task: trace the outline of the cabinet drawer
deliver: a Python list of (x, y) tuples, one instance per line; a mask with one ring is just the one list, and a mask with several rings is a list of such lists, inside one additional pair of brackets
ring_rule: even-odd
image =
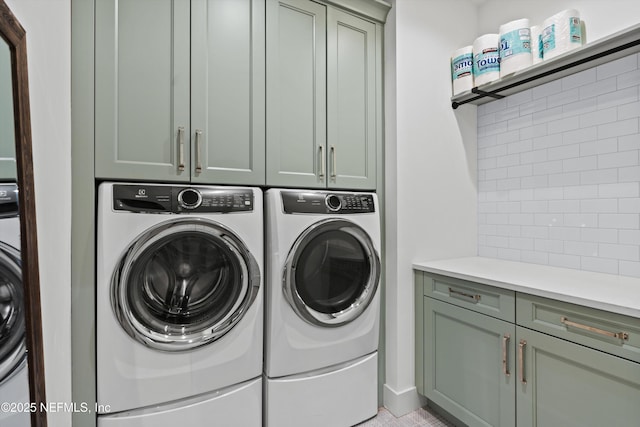
[(424, 295), (500, 319), (511, 322), (515, 322), (515, 292), (508, 290), (483, 285), (472, 282), (434, 274), (430, 274), (424, 273)]
[(519, 293), (518, 292), (516, 308), (518, 325), (552, 335), (631, 360), (640, 362), (640, 319), (582, 306)]

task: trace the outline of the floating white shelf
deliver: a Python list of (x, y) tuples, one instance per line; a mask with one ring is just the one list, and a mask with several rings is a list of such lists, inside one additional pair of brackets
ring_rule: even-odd
[(640, 24), (634, 26), (587, 44), (550, 60), (545, 61), (492, 82), (474, 88), (451, 98), (452, 108), (455, 109), (459, 106), (467, 103), (478, 105), (523, 91), (528, 89), (587, 69), (640, 51)]

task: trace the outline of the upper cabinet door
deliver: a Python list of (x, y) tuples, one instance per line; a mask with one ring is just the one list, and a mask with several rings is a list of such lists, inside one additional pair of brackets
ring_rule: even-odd
[(325, 187), (327, 170), (326, 123), (326, 7), (308, 0), (267, 0), (267, 184), (276, 186)]
[(192, 0), (191, 21), (191, 145), (191, 169), (192, 181), (204, 183), (225, 183), (263, 185), (265, 178), (265, 11), (264, 0)]
[(190, 5), (189, 1), (151, 0), (121, 1), (116, 0), (96, 0), (95, 127), (96, 137), (95, 152), (96, 160), (95, 171), (97, 177), (145, 180), (186, 181), (190, 179), (189, 155), (190, 115), (189, 109), (190, 79)]
[(329, 187), (351, 189), (376, 189), (376, 24), (331, 8), (328, 15), (327, 32), (327, 68), (327, 83), (328, 157)]

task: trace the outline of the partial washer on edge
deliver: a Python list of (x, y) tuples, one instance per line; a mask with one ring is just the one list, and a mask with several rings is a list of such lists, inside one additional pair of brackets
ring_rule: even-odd
[(265, 425), (269, 427), (306, 426), (350, 426), (377, 415), (377, 355), (379, 331), (380, 232), (380, 219), (377, 198), (375, 193), (288, 189), (270, 189), (265, 192), (266, 234), (266, 247), (265, 386)]
[[(20, 233), (20, 222), (18, 200), (18, 186), (14, 183), (0, 183), (0, 402), (26, 404), (30, 401), (28, 378), (25, 321), (25, 310), (24, 291), (22, 277), (22, 269)], [(22, 412), (0, 411), (0, 427), (24, 427), (30, 424), (30, 412)]]
[(96, 331), (98, 427), (112, 427), (195, 425), (262, 426), (263, 278), (263, 203), (261, 189), (245, 187), (194, 186), (124, 183), (101, 183), (98, 193), (97, 248)]

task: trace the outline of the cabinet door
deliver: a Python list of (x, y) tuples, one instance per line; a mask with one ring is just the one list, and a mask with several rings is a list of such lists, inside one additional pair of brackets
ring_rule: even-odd
[(263, 185), (265, 181), (265, 9), (264, 0), (192, 0), (191, 23), (192, 27), (191, 48), (191, 143), (191, 169), (192, 181), (204, 183), (227, 183), (253, 185)]
[(376, 185), (376, 61), (381, 59), (376, 57), (376, 24), (329, 7), (327, 27), (327, 108), (329, 181), (328, 186), (334, 188), (359, 189), (375, 189)]
[(567, 341), (517, 326), (518, 346), (522, 345), (522, 362), (518, 367), (517, 397), (518, 417), (518, 427), (537, 426), (589, 427), (638, 425), (640, 418), (640, 364)]
[(189, 37), (190, 3), (186, 1), (158, 0), (96, 0), (95, 113), (95, 135), (96, 176), (102, 178), (179, 181), (189, 180), (189, 126), (190, 44)]
[(507, 322), (433, 299), (424, 296), (424, 356), (425, 360), (424, 379), (426, 397), (469, 426), (515, 426), (515, 374), (514, 370), (515, 343), (515, 326)]
[(326, 187), (326, 7), (308, 0), (267, 0), (267, 181), (268, 185), (304, 187)]

